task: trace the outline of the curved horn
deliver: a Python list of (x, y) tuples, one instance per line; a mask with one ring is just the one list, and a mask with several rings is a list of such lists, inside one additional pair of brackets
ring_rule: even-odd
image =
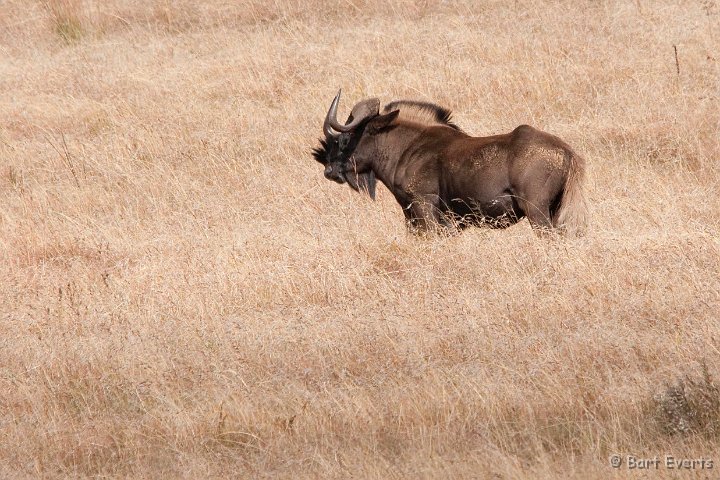
[[(338, 122), (337, 117), (337, 109), (341, 94), (341, 89), (340, 89), (332, 102), (325, 119), (323, 130), (326, 136), (338, 137), (338, 132), (347, 132), (353, 130), (364, 118), (355, 118), (349, 125), (343, 125)], [(337, 131), (335, 133), (331, 130)]]
[(334, 131), (331, 127), (331, 117), (335, 118), (335, 123), (337, 123), (336, 116), (337, 111), (337, 107), (339, 100), (341, 89), (334, 99), (332, 103), (324, 121), (323, 128), (324, 133), (327, 138), (339, 136), (339, 133)]

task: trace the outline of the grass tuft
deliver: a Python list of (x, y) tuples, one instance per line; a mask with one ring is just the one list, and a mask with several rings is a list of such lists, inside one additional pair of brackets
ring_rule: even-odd
[(82, 0), (45, 0), (45, 7), (49, 13), (53, 31), (65, 44), (73, 44), (81, 40), (85, 33), (83, 9)]
[(717, 438), (720, 433), (720, 391), (709, 371), (707, 364), (703, 361), (700, 375), (686, 375), (679, 379), (673, 385), (668, 385), (664, 391), (655, 396), (655, 401), (658, 421), (664, 431), (669, 434), (699, 434), (712, 439)]

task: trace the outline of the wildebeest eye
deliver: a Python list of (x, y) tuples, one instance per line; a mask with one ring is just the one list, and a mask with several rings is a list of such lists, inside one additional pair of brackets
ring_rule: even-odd
[(349, 136), (345, 134), (341, 134), (338, 140), (338, 143), (340, 150), (344, 150), (348, 145), (350, 140)]

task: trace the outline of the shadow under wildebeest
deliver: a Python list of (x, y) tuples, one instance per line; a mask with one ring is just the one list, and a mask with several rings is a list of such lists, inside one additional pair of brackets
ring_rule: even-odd
[(389, 103), (380, 111), (378, 98), (366, 99), (355, 105), (344, 126), (337, 119), (340, 91), (331, 104), (323, 125), (325, 137), (313, 152), (314, 158), (325, 166), (324, 177), (339, 183), (348, 183), (354, 190), (365, 191), (374, 199), (376, 177), (388, 188), (402, 208), (409, 227), (414, 232), (461, 229), (471, 225), (485, 225), (497, 228), (506, 228), (527, 216), (533, 228), (540, 232), (582, 233), (586, 223), (586, 206), (583, 196), (584, 160), (559, 138), (526, 125), (519, 126), (510, 133), (486, 137), (471, 137), (452, 122), (449, 110), (431, 103), (402, 100)]

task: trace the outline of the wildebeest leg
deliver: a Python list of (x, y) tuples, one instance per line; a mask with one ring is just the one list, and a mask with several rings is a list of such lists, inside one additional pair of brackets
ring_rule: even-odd
[(552, 230), (553, 225), (550, 213), (549, 202), (541, 199), (534, 202), (528, 199), (520, 199), (518, 202), (520, 206), (525, 213), (533, 229), (538, 235), (542, 235)]
[(552, 205), (558, 194), (562, 190), (564, 182), (564, 175), (562, 169), (554, 169), (550, 171), (540, 172), (534, 172), (534, 178), (530, 177), (522, 189), (518, 192), (519, 202), (534, 230), (540, 235), (547, 233), (553, 230), (552, 216), (550, 210)]
[(531, 225), (537, 234), (541, 236), (546, 234), (552, 231), (553, 227), (552, 220), (551, 220), (549, 208), (546, 206), (539, 209), (535, 209), (535, 214), (529, 214), (528, 219)]
[(438, 200), (436, 195), (423, 195), (416, 198), (405, 210), (405, 215), (409, 225), (413, 233), (422, 233), (432, 231), (437, 231), (441, 225), (440, 211), (437, 204)]

